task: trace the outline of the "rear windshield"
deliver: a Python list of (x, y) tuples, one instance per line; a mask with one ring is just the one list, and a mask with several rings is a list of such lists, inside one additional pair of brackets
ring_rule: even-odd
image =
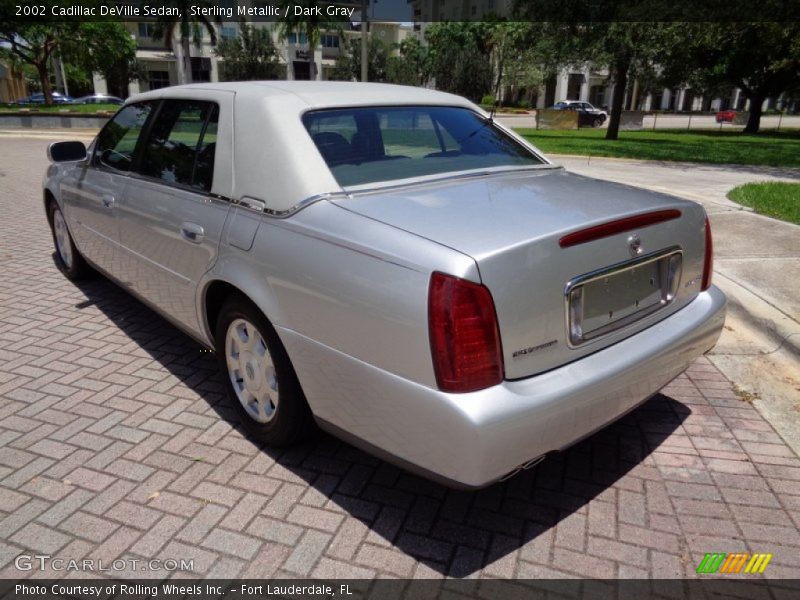
[(310, 111), (303, 116), (303, 123), (340, 186), (348, 186), (491, 167), (540, 165), (543, 161), (487, 120), (468, 109), (455, 107), (367, 107)]

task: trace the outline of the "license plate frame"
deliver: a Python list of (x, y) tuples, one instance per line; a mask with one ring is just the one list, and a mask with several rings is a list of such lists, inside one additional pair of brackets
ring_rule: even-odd
[(598, 340), (612, 333), (632, 325), (669, 305), (674, 299), (680, 285), (683, 261), (683, 253), (679, 247), (671, 247), (666, 249), (609, 266), (571, 279), (565, 286), (565, 302), (568, 345), (573, 348)]

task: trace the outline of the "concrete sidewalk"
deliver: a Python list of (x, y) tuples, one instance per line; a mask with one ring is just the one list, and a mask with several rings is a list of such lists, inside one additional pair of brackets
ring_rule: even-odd
[(551, 155), (552, 159), (573, 172), (681, 196), (702, 203), (710, 215), (715, 247), (714, 282), (727, 293), (730, 302), (728, 319), (721, 340), (710, 356), (712, 362), (741, 387), (741, 391), (773, 425), (796, 451), (800, 451), (800, 350), (800, 295), (796, 292), (800, 279), (800, 227), (756, 214), (727, 199), (726, 194), (733, 187), (753, 181), (800, 181), (800, 170), (753, 166), (644, 161), (622, 159)]

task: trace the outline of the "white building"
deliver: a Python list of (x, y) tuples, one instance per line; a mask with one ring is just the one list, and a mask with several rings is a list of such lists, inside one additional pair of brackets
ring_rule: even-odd
[[(343, 48), (349, 39), (361, 37), (360, 29), (345, 24), (341, 31), (321, 32), (319, 45), (313, 52), (309, 49), (306, 35), (302, 33), (291, 33), (284, 39), (280, 39), (276, 22), (251, 22), (252, 26), (267, 28), (270, 32), (281, 62), (285, 69), (287, 79), (303, 79), (324, 80), (328, 79)], [(155, 21), (125, 22), (125, 27), (136, 42), (136, 57), (146, 70), (146, 78), (129, 83), (128, 95), (168, 86), (190, 83), (184, 75), (183, 62), (183, 46), (179, 38), (179, 30), (177, 26), (172, 43), (172, 50), (168, 50), (164, 39), (154, 39)], [(215, 56), (210, 37), (205, 28), (201, 28), (203, 41), (198, 45), (191, 43), (189, 47), (191, 66), (191, 82), (220, 81), (220, 60)], [(394, 22), (371, 22), (368, 29), (369, 35), (383, 41), (391, 46), (395, 46), (412, 33), (412, 27)], [(218, 38), (233, 38), (238, 35), (239, 23), (225, 20), (220, 26), (215, 25)], [(106, 82), (102, 76), (95, 74), (94, 87), (96, 93), (108, 93)]]

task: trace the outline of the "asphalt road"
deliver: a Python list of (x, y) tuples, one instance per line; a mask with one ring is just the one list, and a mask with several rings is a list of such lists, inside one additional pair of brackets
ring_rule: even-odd
[[(654, 129), (694, 129), (741, 130), (744, 125), (733, 125), (729, 123), (720, 124), (715, 122), (715, 116), (693, 116), (677, 114), (655, 116), (647, 115), (643, 118), (643, 129), (647, 130)], [(769, 115), (762, 117), (761, 124), (762, 129), (800, 129), (800, 115), (786, 116), (777, 116)], [(536, 124), (534, 115), (511, 115), (505, 114), (499, 116), (499, 120), (507, 126), (517, 128), (535, 128)], [(601, 128), (607, 128), (607, 122)]]

